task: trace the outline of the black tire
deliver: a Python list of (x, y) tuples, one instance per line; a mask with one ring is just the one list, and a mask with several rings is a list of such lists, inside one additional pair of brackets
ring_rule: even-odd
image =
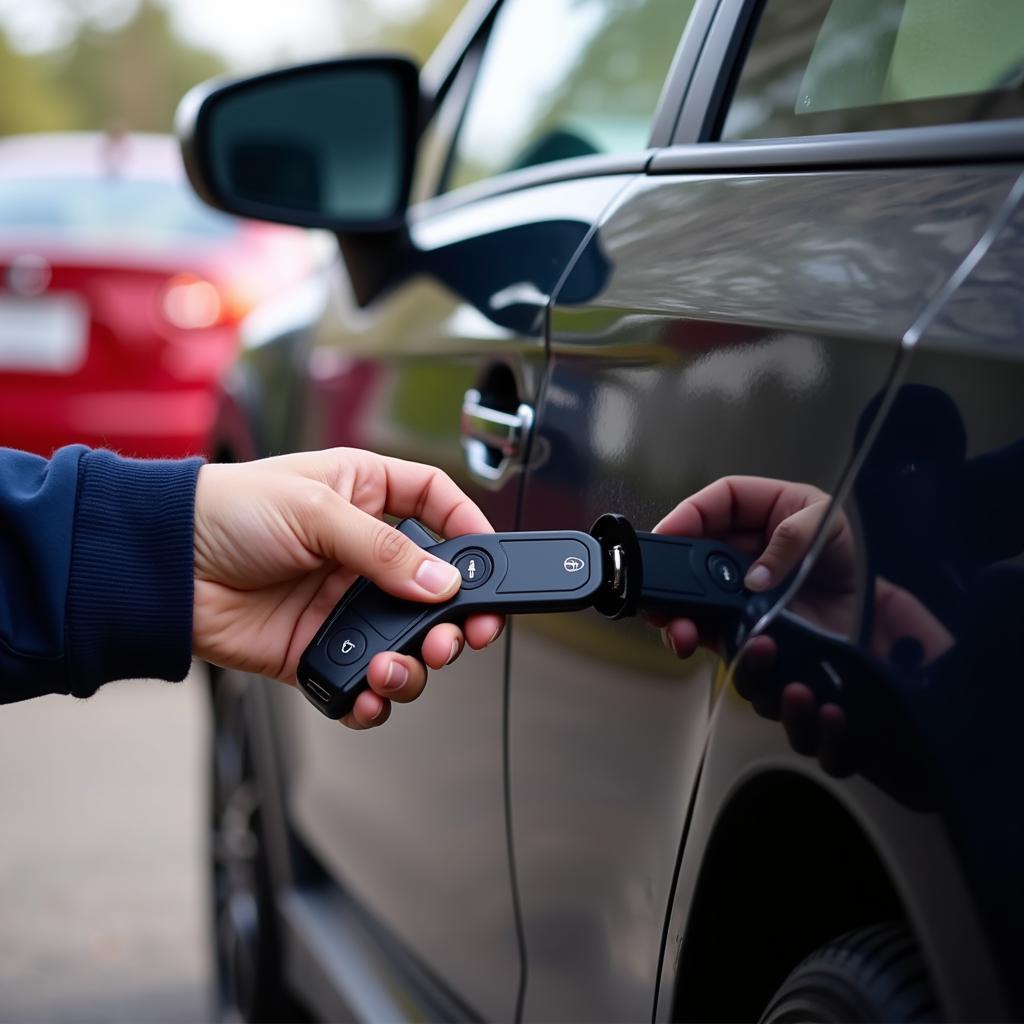
[(216, 951), (217, 1012), (221, 1021), (270, 1022), (301, 1020), (304, 1016), (287, 996), (282, 978), (279, 939), (260, 812), (260, 792), (256, 777), (246, 709), (247, 681), (231, 672), (218, 672), (212, 682), (213, 715), (210, 758), (210, 857), (213, 939)]
[(771, 1000), (761, 1017), (762, 1024), (803, 1024), (807, 1022), (918, 1022), (939, 1020), (939, 1011), (924, 962), (913, 936), (904, 925), (888, 923), (851, 931), (829, 942), (810, 955), (793, 970)]

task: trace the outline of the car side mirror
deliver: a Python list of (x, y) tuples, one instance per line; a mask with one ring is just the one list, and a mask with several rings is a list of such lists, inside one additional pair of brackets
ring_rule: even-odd
[(420, 98), (417, 67), (402, 57), (358, 57), (291, 67), (235, 81), (212, 81), (195, 87), (181, 100), (175, 120), (190, 183), (203, 200), (223, 210), (248, 217), (343, 232), (377, 232), (393, 230), (404, 223), (413, 168)]

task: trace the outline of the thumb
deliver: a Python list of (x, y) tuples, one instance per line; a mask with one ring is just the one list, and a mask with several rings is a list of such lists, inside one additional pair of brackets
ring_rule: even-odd
[(307, 542), (317, 553), (369, 579), (394, 596), (415, 601), (435, 602), (448, 599), (461, 587), (461, 575), (454, 566), (427, 553), (393, 527), (356, 507), (326, 486), (317, 498), (307, 522)]

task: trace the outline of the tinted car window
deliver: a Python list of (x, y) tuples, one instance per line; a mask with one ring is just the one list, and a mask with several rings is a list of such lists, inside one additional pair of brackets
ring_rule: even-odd
[(781, 0), (765, 0), (721, 133), (723, 139), (766, 138), (983, 120), (1024, 115), (1024, 4), (1019, 0), (803, 0), (798, 4)]
[(506, 0), (494, 25), (454, 151), (448, 187), (456, 187), (506, 171), (587, 154), (631, 152), (645, 148), (661, 89), (694, 0)]
[(113, 176), (106, 179), (0, 179), (0, 228), (59, 232), (65, 236), (84, 239), (127, 238), (156, 242), (171, 241), (179, 237), (227, 237), (239, 230), (239, 221), (206, 207), (186, 186), (168, 182), (129, 180)]

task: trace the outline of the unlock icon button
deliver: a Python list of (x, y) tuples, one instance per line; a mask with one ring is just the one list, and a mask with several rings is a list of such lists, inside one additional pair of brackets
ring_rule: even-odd
[(461, 553), (455, 558), (453, 563), (459, 570), (462, 577), (462, 589), (472, 589), (481, 585), (489, 579), (493, 571), (493, 564), (489, 555), (481, 549), (470, 549)]

